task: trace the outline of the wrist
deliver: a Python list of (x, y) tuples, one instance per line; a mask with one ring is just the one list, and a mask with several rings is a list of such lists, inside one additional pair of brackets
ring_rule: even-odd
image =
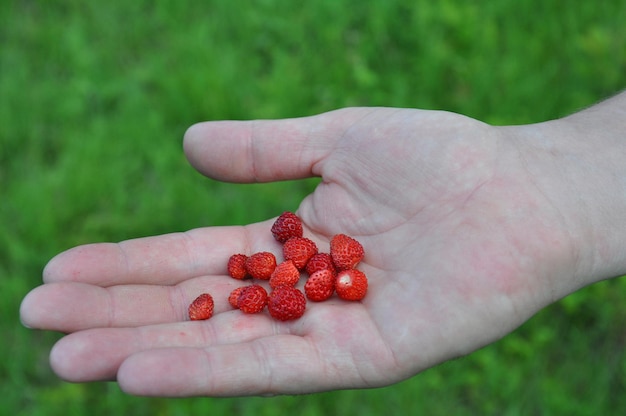
[(570, 263), (570, 267), (562, 267), (563, 273), (555, 273), (555, 287), (561, 288), (556, 296), (563, 296), (589, 284), (626, 273), (625, 236), (622, 225), (626, 223), (626, 150), (624, 96), (618, 106), (607, 102), (579, 113), (561, 119), (524, 126), (501, 127), (505, 136), (511, 140), (518, 153), (519, 160), (530, 181), (544, 198), (551, 214), (546, 217), (546, 227), (554, 227), (555, 233), (567, 236), (568, 244), (547, 244), (547, 252), (562, 251), (554, 254)]
[(584, 201), (584, 207), (577, 212), (573, 210), (580, 222), (584, 220), (588, 228), (589, 240), (580, 243), (585, 246), (592, 263), (591, 270), (590, 283), (626, 274), (626, 232), (624, 228), (626, 220), (626, 92), (587, 109), (564, 118), (556, 122), (562, 125), (561, 129), (565, 134), (565, 145), (572, 144), (581, 156), (579, 161), (569, 161), (572, 168), (578, 169), (578, 181), (572, 189), (579, 192), (578, 200)]

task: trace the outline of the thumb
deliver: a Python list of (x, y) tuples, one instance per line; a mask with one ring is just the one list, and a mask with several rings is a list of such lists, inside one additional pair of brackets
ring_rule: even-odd
[(277, 120), (225, 121), (204, 122), (193, 125), (186, 131), (184, 139), (184, 151), (191, 164), (200, 172), (215, 179), (231, 182), (264, 182), (297, 179), (320, 175), (318, 163), (322, 161), (335, 149), (337, 141), (342, 137), (347, 129), (364, 116), (364, 109), (343, 109), (308, 117)]

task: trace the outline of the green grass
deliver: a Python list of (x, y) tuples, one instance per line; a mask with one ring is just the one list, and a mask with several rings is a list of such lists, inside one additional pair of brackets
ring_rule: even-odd
[(80, 243), (118, 240), (212, 225), (246, 223), (266, 219), (286, 209), (296, 209), (300, 200), (314, 188), (316, 180), (257, 185), (222, 184), (199, 176), (187, 164), (181, 150), (181, 138), (188, 125), (201, 120), (275, 118), (307, 115), (345, 106), (374, 105), (443, 109), (458, 112), (495, 124), (530, 123), (558, 117), (591, 104), (623, 88), (626, 71), (626, 9), (621, 1), (563, 3), (556, 0), (414, 1), (384, 0), (291, 2), (281, 1), (117, 1), (5, 0), (0, 2), (0, 241), (0, 413), (13, 415), (210, 414), (256, 415), (297, 414), (309, 415), (336, 414), (380, 415), (385, 413), (474, 415), (479, 414), (626, 414), (626, 365), (624, 327), (626, 320), (626, 283), (621, 279), (594, 285), (542, 311), (512, 335), (465, 358), (449, 362), (399, 384), (378, 390), (346, 391), (291, 397), (228, 399), (151, 399), (126, 396), (113, 383), (71, 384), (59, 381), (48, 368), (47, 353), (59, 335), (27, 330), (18, 321), (19, 302), (26, 293), (41, 282), (41, 271), (50, 256)]

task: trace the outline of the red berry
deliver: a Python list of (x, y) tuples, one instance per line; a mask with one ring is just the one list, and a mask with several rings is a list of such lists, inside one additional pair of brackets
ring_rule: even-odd
[(285, 260), (292, 260), (299, 270), (303, 270), (310, 258), (318, 252), (318, 249), (315, 243), (310, 239), (302, 237), (293, 237), (285, 242), (283, 246), (283, 253)]
[(306, 267), (306, 271), (310, 276), (317, 271), (327, 269), (332, 271), (333, 275), (337, 273), (331, 257), (329, 253), (316, 253), (307, 263)]
[(228, 273), (230, 276), (236, 279), (241, 280), (245, 279), (248, 275), (245, 265), (246, 264), (247, 256), (243, 254), (235, 254), (230, 257), (227, 265)]
[(344, 234), (337, 234), (331, 239), (330, 246), (330, 253), (337, 269), (342, 270), (354, 268), (362, 259), (364, 255), (364, 251), (362, 245), (356, 240)]
[(196, 298), (190, 305), (188, 309), (188, 315), (191, 320), (205, 320), (210, 318), (213, 314), (214, 307), (214, 303), (213, 299), (211, 295), (207, 293), (203, 293)]
[(335, 289), (335, 274), (329, 269), (321, 269), (310, 275), (304, 286), (305, 295), (309, 300), (318, 302), (326, 300), (331, 297)]
[(299, 318), (304, 314), (306, 306), (306, 300), (304, 295), (301, 291), (294, 287), (288, 286), (279, 286), (270, 293), (268, 300), (268, 310), (271, 316), (276, 319), (282, 321), (294, 320)]
[(366, 275), (358, 269), (349, 269), (338, 272), (335, 282), (335, 289), (339, 297), (344, 300), (357, 301), (363, 299), (367, 293), (368, 285), (368, 281)]
[(266, 291), (261, 285), (253, 284), (243, 288), (237, 299), (237, 305), (239, 309), (245, 313), (251, 314), (261, 312), (267, 304), (268, 295)]
[(259, 252), (250, 256), (246, 261), (245, 267), (247, 271), (253, 278), (265, 280), (269, 279), (276, 266), (276, 259), (273, 253), (267, 252)]
[(245, 287), (239, 287), (237, 288), (236, 288), (232, 291), (231, 292), (228, 299), (229, 303), (233, 308), (238, 309), (238, 305), (237, 301), (239, 296), (244, 288)]
[(286, 211), (277, 218), (271, 229), (273, 235), (276, 240), (282, 243), (293, 237), (303, 237), (303, 229), (301, 221), (294, 213)]
[(295, 286), (300, 278), (300, 271), (296, 267), (292, 260), (287, 260), (277, 265), (269, 280), (269, 284), (271, 288), (275, 288), (282, 285)]

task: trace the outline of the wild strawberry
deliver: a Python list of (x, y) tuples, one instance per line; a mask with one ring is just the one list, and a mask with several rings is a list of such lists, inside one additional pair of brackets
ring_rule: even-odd
[(306, 299), (303, 293), (297, 288), (289, 286), (279, 286), (270, 293), (267, 304), (270, 315), (277, 320), (284, 321), (293, 320), (299, 318), (304, 314), (306, 306)]
[(277, 265), (269, 280), (269, 284), (272, 289), (282, 285), (295, 286), (300, 278), (300, 271), (296, 267), (292, 260), (287, 260)]
[(236, 279), (241, 280), (245, 279), (248, 275), (245, 265), (248, 257), (243, 254), (234, 254), (229, 258), (227, 266), (228, 274), (232, 277)]
[(214, 303), (213, 299), (211, 295), (207, 293), (203, 293), (196, 298), (190, 305), (188, 309), (188, 315), (191, 320), (205, 320), (210, 318), (213, 314), (214, 307)]
[(317, 271), (326, 269), (331, 270), (334, 275), (337, 273), (331, 257), (329, 253), (317, 253), (308, 261), (305, 268), (307, 273), (311, 275)]
[(349, 269), (338, 272), (335, 282), (335, 289), (339, 297), (344, 300), (357, 301), (362, 299), (365, 297), (368, 287), (368, 281), (366, 275), (358, 269)]
[(245, 267), (247, 271), (253, 278), (265, 280), (269, 279), (276, 266), (276, 259), (273, 253), (267, 252), (259, 252), (250, 256), (246, 261)]
[(326, 300), (331, 297), (335, 289), (335, 276), (333, 271), (329, 269), (321, 269), (310, 275), (304, 286), (304, 291), (306, 296), (309, 300), (318, 302)]
[(237, 302), (238, 298), (245, 286), (243, 287), (238, 287), (233, 290), (230, 294), (228, 299), (229, 303), (233, 308), (238, 309), (238, 304)]
[(303, 270), (310, 258), (318, 252), (318, 249), (315, 242), (307, 238), (301, 237), (293, 237), (285, 242), (283, 246), (283, 253), (285, 260), (292, 260), (298, 270)]
[(266, 291), (262, 286), (255, 284), (246, 286), (242, 290), (237, 299), (237, 306), (242, 312), (250, 314), (257, 313), (263, 310), (267, 303), (268, 295)]
[(330, 246), (330, 253), (337, 269), (342, 270), (354, 268), (362, 259), (364, 255), (364, 251), (362, 245), (356, 240), (344, 234), (337, 234), (331, 239)]
[(276, 240), (282, 243), (293, 237), (303, 237), (303, 229), (301, 221), (294, 213), (286, 211), (277, 218), (271, 229), (273, 235)]

